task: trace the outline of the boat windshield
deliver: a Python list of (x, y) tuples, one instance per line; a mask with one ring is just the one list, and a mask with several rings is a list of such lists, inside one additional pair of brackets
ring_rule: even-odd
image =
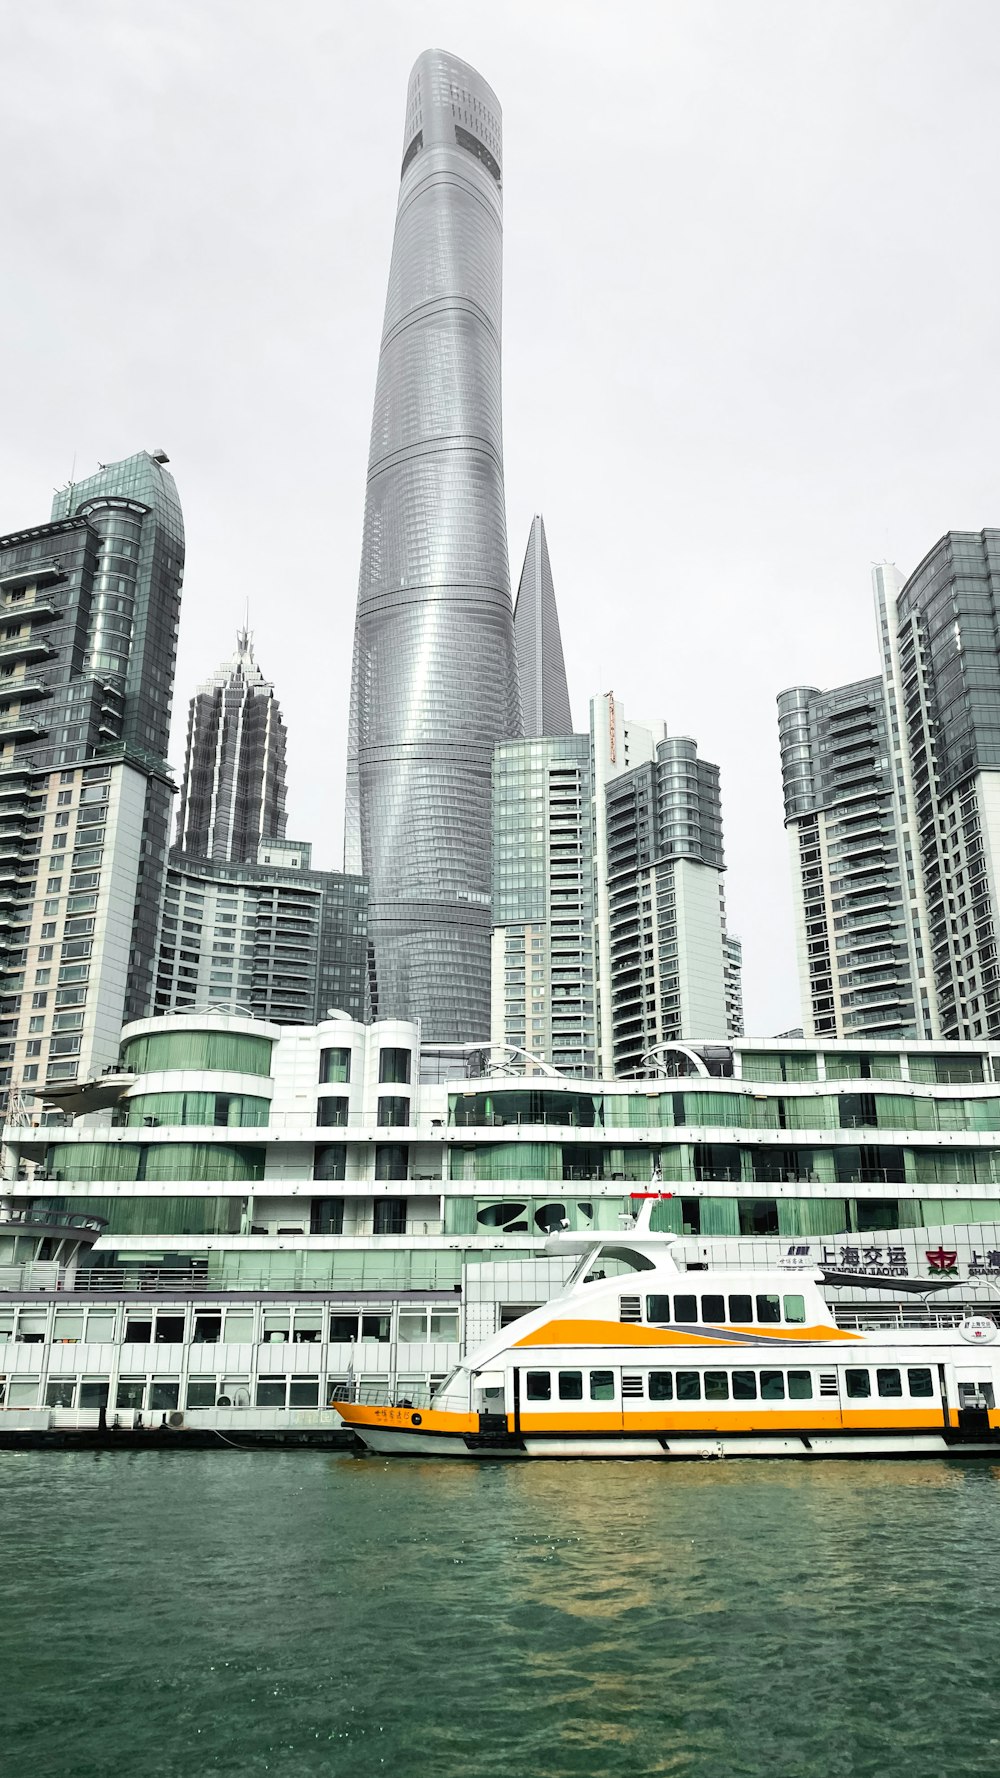
[(615, 1245), (602, 1247), (592, 1262), (583, 1282), (589, 1282), (633, 1272), (655, 1269), (654, 1262), (645, 1254), (633, 1248)]

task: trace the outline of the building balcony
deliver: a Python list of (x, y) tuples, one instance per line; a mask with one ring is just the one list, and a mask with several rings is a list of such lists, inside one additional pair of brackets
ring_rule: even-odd
[(0, 665), (9, 664), (24, 660), (44, 660), (53, 659), (57, 652), (53, 645), (37, 634), (28, 635), (0, 643)]
[(21, 739), (38, 740), (44, 737), (48, 732), (48, 728), (34, 715), (26, 713), (15, 715), (0, 716), (0, 741)]
[(54, 584), (66, 579), (66, 570), (60, 557), (54, 555), (11, 567), (0, 573), (0, 589), (10, 591), (32, 584), (37, 586)]

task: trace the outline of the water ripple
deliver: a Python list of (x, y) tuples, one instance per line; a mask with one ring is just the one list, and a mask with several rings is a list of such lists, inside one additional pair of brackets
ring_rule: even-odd
[(0, 1654), (5, 1682), (4, 1749), (14, 1778), (203, 1778), (203, 1774), (419, 1778), (654, 1778), (976, 1778), (1000, 1771), (1000, 1704), (993, 1603), (1000, 1545), (1000, 1468), (972, 1463), (396, 1465), (303, 1453), (147, 1453), (0, 1455), (6, 1514)]

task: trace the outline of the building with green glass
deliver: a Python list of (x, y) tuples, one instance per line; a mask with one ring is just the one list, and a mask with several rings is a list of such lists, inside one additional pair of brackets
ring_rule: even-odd
[(678, 1234), (692, 1263), (703, 1263), (703, 1242), (721, 1241), (726, 1259), (794, 1251), (899, 1268), (898, 1255), (932, 1275), (936, 1253), (961, 1256), (963, 1290), (972, 1302), (1000, 1284), (1000, 1045), (767, 1041), (675, 1045), (660, 1054), (657, 1076), (631, 1082), (479, 1073), (485, 1053), (423, 1048), (415, 1024), (334, 1019), (297, 1028), (228, 1014), (187, 1013), (132, 1023), (123, 1035), (120, 1073), (108, 1081), (104, 1106), (68, 1122), (22, 1122), (5, 1128), (0, 1242), (0, 1385), (20, 1391), (10, 1404), (37, 1414), (93, 1412), (99, 1385), (106, 1403), (126, 1411), (206, 1412), (221, 1399), (280, 1415), (317, 1410), (349, 1373), (408, 1387), (444, 1374), (466, 1339), (490, 1332), (490, 1318), (545, 1300), (563, 1276), (544, 1244), (553, 1231), (618, 1231), (639, 1194), (657, 1196), (653, 1225)]

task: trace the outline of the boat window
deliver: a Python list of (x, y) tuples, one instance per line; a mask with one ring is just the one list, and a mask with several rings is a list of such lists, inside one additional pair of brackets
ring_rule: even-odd
[(807, 1400), (812, 1398), (813, 1392), (811, 1372), (805, 1370), (789, 1370), (787, 1377), (789, 1399), (796, 1400)]
[(931, 1398), (934, 1393), (932, 1375), (930, 1368), (910, 1368), (907, 1373), (910, 1396), (916, 1398)]
[(651, 1323), (669, 1323), (671, 1318), (669, 1296), (646, 1296), (646, 1311), (647, 1321)]
[(759, 1324), (776, 1323), (780, 1322), (780, 1301), (777, 1295), (764, 1294), (756, 1296), (756, 1319)]
[(846, 1369), (846, 1393), (848, 1398), (855, 1399), (868, 1398), (871, 1393), (870, 1377), (867, 1369), (850, 1368)]
[(563, 1401), (581, 1401), (583, 1397), (583, 1375), (581, 1371), (560, 1371), (558, 1375), (559, 1391), (559, 1399)]
[(676, 1379), (677, 1391), (677, 1400), (682, 1401), (692, 1401), (701, 1399), (701, 1385), (700, 1374), (696, 1371), (679, 1371)]
[(725, 1298), (720, 1295), (706, 1295), (701, 1298), (701, 1317), (703, 1322), (720, 1323), (724, 1322), (726, 1318)]
[(729, 1397), (729, 1383), (728, 1374), (723, 1371), (706, 1371), (704, 1392), (706, 1401), (727, 1401)]
[(255, 1404), (258, 1408), (269, 1407), (275, 1407), (284, 1408), (286, 1404), (286, 1376), (266, 1378), (259, 1378), (256, 1385), (256, 1400)]
[(797, 1294), (783, 1296), (784, 1320), (788, 1323), (794, 1325), (803, 1325), (805, 1321), (805, 1301), (802, 1295)]
[(883, 1398), (898, 1398), (902, 1396), (903, 1391), (900, 1371), (895, 1368), (878, 1368), (877, 1373), (878, 1395)]
[(765, 1401), (785, 1400), (785, 1386), (783, 1372), (775, 1370), (763, 1370), (760, 1374), (760, 1391), (761, 1399)]
[(729, 1321), (735, 1323), (749, 1323), (753, 1321), (753, 1311), (752, 1298), (748, 1295), (739, 1294), (729, 1296)]
[(698, 1311), (698, 1299), (693, 1295), (684, 1295), (674, 1296), (674, 1319), (676, 1323), (696, 1324), (699, 1318)]
[(659, 1401), (669, 1401), (673, 1399), (673, 1373), (661, 1371), (651, 1371), (648, 1376), (649, 1396), (650, 1400)]
[(739, 1401), (757, 1400), (757, 1383), (756, 1374), (752, 1371), (734, 1371), (732, 1377), (732, 1389), (733, 1399)]
[(593, 1401), (607, 1401), (615, 1399), (615, 1392), (614, 1373), (609, 1370), (596, 1370), (590, 1372), (590, 1396)]
[(526, 1382), (526, 1399), (530, 1401), (548, 1401), (551, 1397), (551, 1380), (549, 1372), (533, 1371), (527, 1373)]
[(644, 1254), (632, 1248), (617, 1245), (602, 1247), (596, 1263), (602, 1268), (607, 1276), (614, 1276), (623, 1272), (649, 1270), (655, 1269), (654, 1261)]

